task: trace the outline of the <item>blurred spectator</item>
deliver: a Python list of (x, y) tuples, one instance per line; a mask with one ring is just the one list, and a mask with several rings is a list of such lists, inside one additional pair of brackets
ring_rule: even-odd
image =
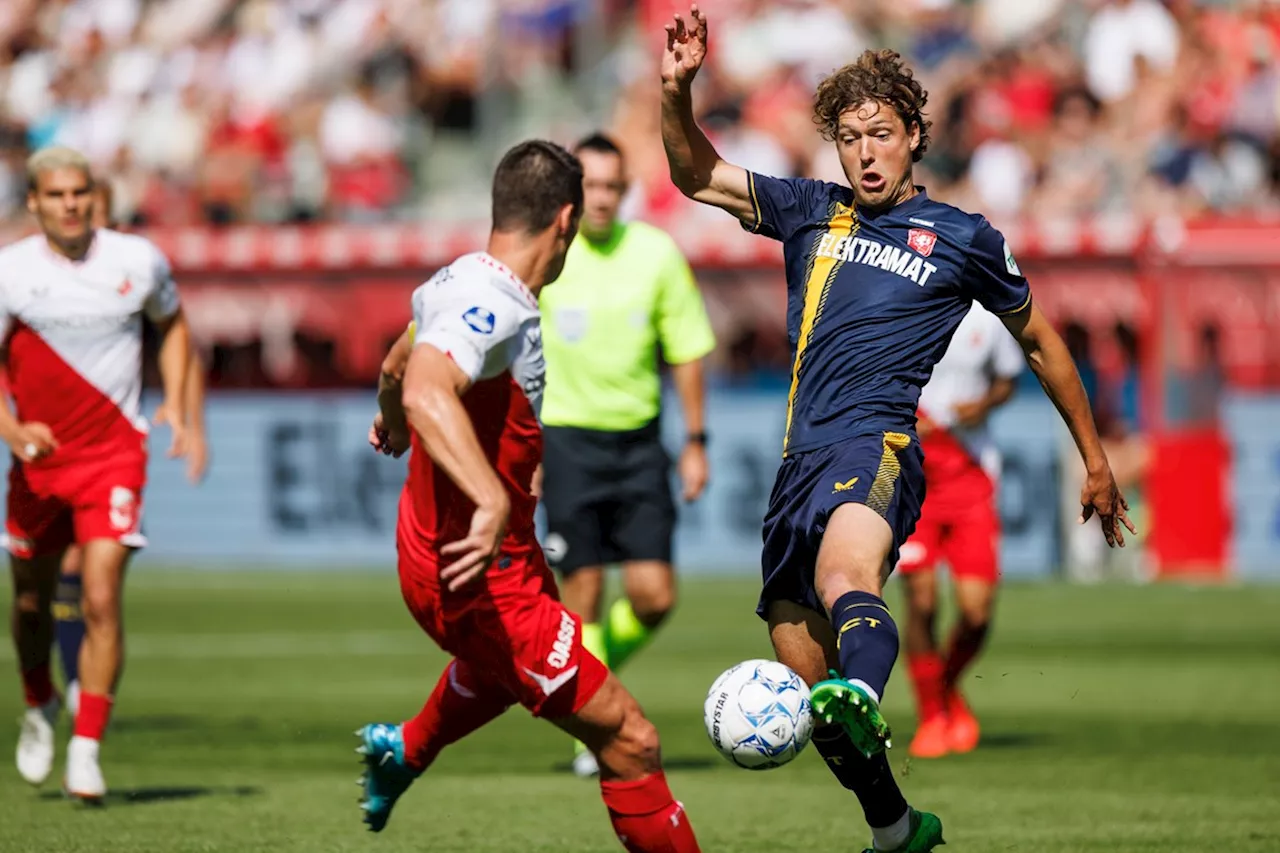
[(1141, 58), (1162, 71), (1171, 70), (1177, 58), (1180, 38), (1177, 23), (1166, 7), (1156, 0), (1106, 0), (1090, 21), (1083, 46), (1085, 72), (1089, 88), (1096, 97), (1105, 102), (1118, 101), (1130, 93), (1135, 85), (1135, 64)]
[[(654, 72), (663, 21), (687, 4), (679, 0), (244, 0), (8, 0), (0, 5), (0, 223), (22, 219), (9, 172), (28, 150), (57, 141), (79, 147), (100, 166), (126, 169), (124, 206), (136, 219), (159, 223), (395, 219), (430, 209), (465, 217), (483, 216), (483, 195), (473, 191), (503, 143), (520, 134), (566, 136), (611, 119), (637, 170), (631, 206), (639, 216), (698, 218), (670, 189), (654, 121)], [(1145, 216), (1213, 210), (1236, 213), (1280, 209), (1280, 4), (1263, 0), (1236, 3), (1178, 0), (706, 0), (716, 44), (699, 84), (697, 107), (725, 153), (758, 170), (840, 179), (839, 165), (808, 119), (814, 82), (870, 45), (903, 50), (929, 89), (935, 142), (920, 172), (935, 197), (969, 203), (1000, 217), (1088, 216), (1128, 209)]]

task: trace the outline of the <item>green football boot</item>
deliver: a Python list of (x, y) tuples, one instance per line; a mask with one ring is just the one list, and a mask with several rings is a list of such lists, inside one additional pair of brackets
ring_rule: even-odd
[(889, 851), (878, 850), (868, 847), (863, 853), (925, 853), (945, 844), (942, 835), (942, 824), (938, 816), (925, 812), (919, 812), (913, 808), (909, 810), (910, 828), (910, 836), (904, 845)]
[(869, 758), (891, 747), (889, 726), (880, 711), (877, 701), (865, 689), (839, 677), (835, 671), (830, 671), (832, 678), (816, 683), (811, 689), (811, 706), (815, 718), (823, 723), (840, 725), (848, 735), (856, 748)]

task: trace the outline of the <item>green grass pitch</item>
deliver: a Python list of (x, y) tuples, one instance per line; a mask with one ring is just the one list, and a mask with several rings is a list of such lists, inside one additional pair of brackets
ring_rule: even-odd
[[(568, 775), (569, 744), (557, 732), (515, 710), (471, 739), (450, 749), (402, 800), (386, 832), (371, 837), (359, 823), (354, 727), (369, 720), (402, 720), (424, 700), (444, 660), (406, 615), (392, 574), (202, 574), (143, 570), (131, 577), (128, 602), (129, 664), (103, 756), (112, 796), (105, 809), (81, 809), (60, 798), (56, 778), (39, 792), (24, 785), (12, 767), (7, 739), (0, 777), (0, 850), (9, 853), (316, 853), (320, 851), (562, 853), (617, 850), (595, 784)], [(969, 682), (972, 701), (984, 724), (985, 744), (972, 756), (909, 763), (904, 752), (914, 722), (902, 671), (890, 683), (886, 708), (897, 735), (892, 761), (912, 802), (942, 815), (955, 853), (1074, 853), (1078, 851), (1275, 853), (1280, 850), (1280, 588), (1009, 586), (1002, 598), (992, 647)], [(754, 590), (749, 580), (690, 580), (673, 622), (623, 675), (661, 730), (673, 789), (686, 806), (707, 852), (857, 850), (869, 841), (856, 801), (833, 782), (812, 748), (788, 767), (759, 774), (735, 769), (713, 752), (703, 731), (701, 704), (709, 683), (727, 665), (770, 652), (763, 627), (752, 614)], [(0, 693), (0, 720), (13, 721), (21, 711), (12, 649), (0, 652), (9, 682)]]

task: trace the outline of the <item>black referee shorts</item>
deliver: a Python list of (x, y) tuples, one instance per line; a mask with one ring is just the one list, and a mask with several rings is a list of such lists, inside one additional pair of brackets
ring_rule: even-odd
[(676, 512), (669, 480), (671, 461), (661, 443), (657, 419), (638, 430), (613, 432), (554, 426), (544, 427), (544, 456), (543, 503), (547, 514), (548, 530), (544, 550), (551, 566), (564, 575), (583, 567), (630, 561), (671, 561)]

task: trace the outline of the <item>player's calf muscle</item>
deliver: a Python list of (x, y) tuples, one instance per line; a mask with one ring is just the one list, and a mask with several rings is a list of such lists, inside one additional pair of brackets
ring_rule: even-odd
[(615, 777), (625, 780), (634, 779), (659, 771), (661, 767), (659, 735), (656, 728), (643, 714), (638, 705), (629, 710), (625, 715), (623, 725), (598, 753), (604, 778)]
[(636, 779), (660, 769), (660, 748), (657, 730), (645, 716), (637, 701), (611, 673), (608, 678), (592, 698), (574, 716), (553, 721), (560, 728), (580, 740), (598, 756), (601, 766), (602, 778)]

